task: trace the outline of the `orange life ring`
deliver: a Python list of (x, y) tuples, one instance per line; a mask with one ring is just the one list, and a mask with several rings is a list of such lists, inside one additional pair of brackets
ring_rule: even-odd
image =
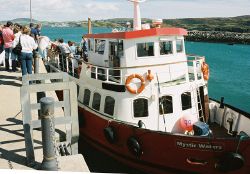
[(208, 81), (209, 79), (209, 68), (208, 63), (207, 65), (204, 61), (201, 67), (201, 72), (202, 70), (204, 80)]
[[(145, 88), (145, 81), (143, 77), (141, 75), (137, 74), (131, 74), (126, 80), (125, 85), (128, 91), (133, 94), (138, 94), (142, 92)], [(141, 82), (141, 85), (137, 90), (130, 87), (129, 85), (134, 78), (138, 78)]]

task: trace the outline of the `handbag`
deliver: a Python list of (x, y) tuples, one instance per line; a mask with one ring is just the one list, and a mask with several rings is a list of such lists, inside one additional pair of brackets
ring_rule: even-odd
[(19, 36), (19, 41), (15, 48), (13, 48), (12, 52), (17, 55), (20, 55), (22, 50), (21, 40), (21, 36)]

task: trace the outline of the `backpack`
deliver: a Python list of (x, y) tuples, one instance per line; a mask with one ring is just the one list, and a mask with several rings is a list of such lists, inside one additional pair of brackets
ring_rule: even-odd
[(21, 40), (21, 36), (19, 36), (19, 41), (15, 48), (13, 48), (12, 52), (17, 55), (20, 55), (22, 50)]

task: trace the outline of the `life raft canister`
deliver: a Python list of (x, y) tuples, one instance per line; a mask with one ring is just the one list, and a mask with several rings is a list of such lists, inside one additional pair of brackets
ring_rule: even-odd
[(220, 160), (216, 163), (215, 168), (221, 172), (225, 172), (234, 171), (239, 169), (243, 167), (244, 165), (245, 160), (244, 159), (241, 155), (237, 153), (230, 152), (225, 154), (219, 159)]
[(201, 68), (201, 72), (202, 70), (204, 80), (208, 81), (209, 79), (209, 66), (206, 62), (205, 64), (205, 60), (202, 64)]
[[(137, 74), (131, 74), (131, 75), (127, 77), (125, 84), (126, 87), (129, 92), (133, 94), (138, 94), (142, 92), (145, 88), (145, 81), (143, 77), (141, 75)], [(141, 82), (141, 83), (140, 87), (136, 90), (137, 89), (134, 89), (129, 85), (134, 78), (138, 78)]]

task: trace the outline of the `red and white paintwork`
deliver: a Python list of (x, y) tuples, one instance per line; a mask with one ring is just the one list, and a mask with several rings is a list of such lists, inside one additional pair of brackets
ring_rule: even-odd
[[(109, 69), (114, 68), (105, 66), (105, 64), (109, 59), (109, 55), (105, 53), (101, 56), (94, 52), (89, 51), (89, 62), (85, 62), (82, 67), (82, 71), (78, 83), (80, 88), (78, 97), (79, 105), (79, 118), (81, 122), (80, 133), (85, 140), (97, 149), (122, 162), (131, 167), (150, 173), (221, 173), (215, 168), (219, 160), (226, 152), (235, 152), (239, 143), (239, 137), (222, 137), (217, 135), (201, 136), (186, 135), (180, 126), (179, 121), (184, 115), (194, 113), (197, 109), (197, 103), (193, 103), (192, 109), (185, 111), (180, 111), (180, 102), (178, 98), (183, 91), (192, 91), (200, 86), (204, 86), (204, 95), (207, 95), (206, 83), (203, 78), (192, 81), (188, 80), (184, 83), (171, 85), (166, 87), (162, 84), (166, 81), (171, 82), (183, 75), (187, 77), (190, 72), (202, 73), (198, 68), (194, 66), (199, 61), (204, 61), (203, 57), (199, 60), (197, 57), (192, 60), (193, 65), (191, 67), (187, 65), (188, 60), (185, 51), (181, 53), (177, 53), (170, 56), (157, 57), (157, 52), (154, 59), (140, 60), (136, 57), (136, 43), (140, 43), (144, 41), (152, 41), (157, 45), (160, 40), (171, 40), (182, 39), (186, 34), (186, 30), (178, 28), (152, 28), (154, 29), (135, 31), (110, 33), (104, 34), (90, 34), (85, 36), (91, 40), (98, 39), (104, 39), (107, 43), (116, 39), (123, 40), (124, 46), (124, 56), (120, 66), (123, 76), (119, 84), (124, 85), (126, 79), (130, 74), (137, 73), (142, 75), (146, 80), (147, 71), (150, 69), (155, 77), (157, 73), (158, 76), (162, 94), (158, 93), (157, 81), (156, 77), (151, 81), (146, 81), (146, 86), (144, 90), (141, 94), (132, 94), (128, 92), (116, 92), (102, 89), (102, 85), (103, 81), (91, 78), (90, 75), (91, 68), (100, 66)], [(233, 129), (238, 132), (243, 131), (250, 136), (250, 130), (248, 125), (250, 124), (249, 116), (245, 116), (229, 108), (220, 109), (219, 104), (211, 100), (209, 104), (210, 110), (210, 114), (212, 121), (222, 126), (225, 131), (229, 129), (227, 119), (233, 115), (234, 120)], [(103, 113), (103, 110), (97, 112), (89, 106), (83, 106), (83, 95), (86, 88), (91, 89), (91, 92), (98, 92), (103, 96), (111, 96), (115, 98), (116, 104), (113, 118)], [(149, 114), (149, 118), (134, 118), (132, 110), (132, 100), (141, 96), (149, 99), (150, 103)], [(164, 124), (162, 116), (158, 115), (158, 97), (164, 94), (171, 94), (175, 101), (173, 114), (167, 114)], [(243, 156), (245, 160), (244, 166), (240, 169), (227, 173), (238, 173), (247, 174), (250, 170), (250, 141), (249, 138), (240, 142), (239, 148), (237, 152)], [(130, 136), (136, 137), (141, 146), (143, 153), (139, 158), (130, 152), (127, 143)], [(104, 135), (104, 129), (107, 127), (113, 127), (117, 136), (117, 141), (112, 144), (108, 142)], [(137, 124), (140, 119), (146, 126), (140, 129)], [(197, 98), (196, 92), (192, 92), (192, 97)], [(194, 159), (202, 162), (197, 163), (193, 162)], [(170, 72), (172, 79), (167, 78)], [(101, 106), (105, 102), (102, 99)], [(196, 117), (198, 121), (198, 116), (196, 111)], [(106, 81), (108, 84), (113, 82)], [(177, 68), (182, 71), (176, 71)], [(168, 72), (164, 71), (168, 68)]]
[[(124, 123), (118, 122), (98, 115), (86, 109), (80, 104), (79, 111), (80, 120), (83, 120), (83, 124), (80, 130), (81, 136), (91, 145), (100, 151), (129, 166), (143, 171), (147, 173), (161, 174), (168, 173), (203, 173), (212, 174), (221, 173), (215, 167), (217, 160), (227, 152), (235, 152), (239, 140), (235, 138), (229, 139), (209, 137), (202, 137), (181, 135), (143, 129)], [(241, 143), (239, 151), (246, 160), (246, 164), (239, 170), (228, 172), (230, 174), (248, 174), (250, 170), (249, 160), (250, 158), (250, 140)], [(143, 154), (139, 158), (133, 155), (129, 150), (127, 144), (127, 139), (132, 136), (137, 137), (138, 138), (143, 150)], [(115, 144), (110, 144), (106, 139), (103, 133), (103, 129), (108, 126), (112, 126), (117, 130), (118, 140)], [(207, 145), (208, 146), (213, 145), (214, 149), (223, 147), (223, 150), (218, 150), (196, 149), (180, 147), (180, 142), (190, 144), (199, 144), (203, 146)], [(192, 158), (202, 160), (207, 163), (203, 165), (199, 164), (190, 164), (187, 160)]]
[[(239, 154), (244, 158), (244, 165), (239, 169), (227, 172), (229, 174), (250, 174), (250, 131), (249, 127), (250, 123), (250, 114), (237, 111), (227, 106), (223, 109), (219, 107), (219, 103), (212, 100), (204, 104), (209, 111), (210, 115), (210, 121), (216, 123), (226, 132), (229, 128), (228, 119), (233, 119), (232, 130), (239, 132), (243, 131), (247, 136), (243, 139), (238, 136), (225, 136), (217, 135), (216, 132), (207, 136), (200, 136), (188, 135), (184, 129), (180, 125), (180, 121), (184, 116), (189, 115), (199, 120), (197, 96), (197, 89), (202, 86), (203, 88), (203, 98), (208, 95), (207, 84), (203, 77), (200, 67), (205, 58), (193, 57), (190, 61), (185, 52), (184, 41), (184, 37), (187, 33), (186, 29), (176, 28), (155, 28), (144, 30), (140, 30), (140, 24), (134, 21), (135, 27), (135, 31), (131, 31), (99, 34), (87, 34), (90, 46), (88, 63), (83, 61), (80, 79), (72, 78), (79, 86), (78, 104), (79, 108), (80, 134), (86, 141), (99, 150), (120, 161), (131, 167), (136, 168), (145, 172), (157, 174), (170, 173), (221, 173), (217, 168), (218, 162), (225, 154), (231, 152)], [(133, 74), (140, 74), (145, 80), (149, 69), (154, 77), (154, 79), (145, 81), (145, 89), (139, 94), (131, 94), (126, 90), (123, 92), (117, 92), (103, 88), (103, 83), (124, 86), (127, 77)], [(133, 116), (133, 100), (139, 98), (144, 98), (148, 100), (148, 117), (138, 118)], [(164, 115), (159, 115), (159, 97), (170, 94), (173, 98), (173, 113)], [(149, 42), (154, 43), (154, 56), (138, 58), (136, 47), (137, 43), (144, 43)], [(113, 58), (110, 49), (112, 43), (120, 43), (121, 40), (123, 44), (123, 54), (119, 59), (119, 66), (115, 66)], [(128, 138), (135, 137), (138, 141), (141, 147), (142, 154), (138, 156), (131, 153), (128, 146)], [(104, 113), (104, 98), (111, 95), (115, 100), (114, 114), (112, 116)], [(173, 53), (168, 55), (160, 55), (159, 50), (159, 41), (172, 41), (173, 45)], [(191, 108), (183, 111), (181, 107), (180, 95), (187, 91), (191, 92), (192, 104)], [(117, 136), (115, 143), (110, 143), (104, 135), (104, 129), (111, 126)], [(98, 92), (102, 98), (99, 112), (92, 108), (93, 92)], [(87, 89), (91, 90), (90, 105), (83, 105), (84, 90)], [(114, 69), (120, 71), (120, 77), (117, 81), (113, 80), (109, 80), (109, 72)], [(105, 44), (102, 55), (95, 51), (95, 44), (98, 39)], [(177, 40), (183, 44), (183, 51), (179, 52), (176, 51), (176, 44)], [(104, 73), (105, 79), (99, 79), (97, 73), (100, 68)], [(132, 0), (135, 4), (135, 16), (139, 17), (137, 0)], [(136, 88), (141, 85), (139, 81), (133, 80), (133, 87)], [(138, 120), (143, 122), (143, 128), (138, 127)], [(191, 73), (194, 79), (189, 78)], [(115, 50), (117, 45), (113, 45)]]

